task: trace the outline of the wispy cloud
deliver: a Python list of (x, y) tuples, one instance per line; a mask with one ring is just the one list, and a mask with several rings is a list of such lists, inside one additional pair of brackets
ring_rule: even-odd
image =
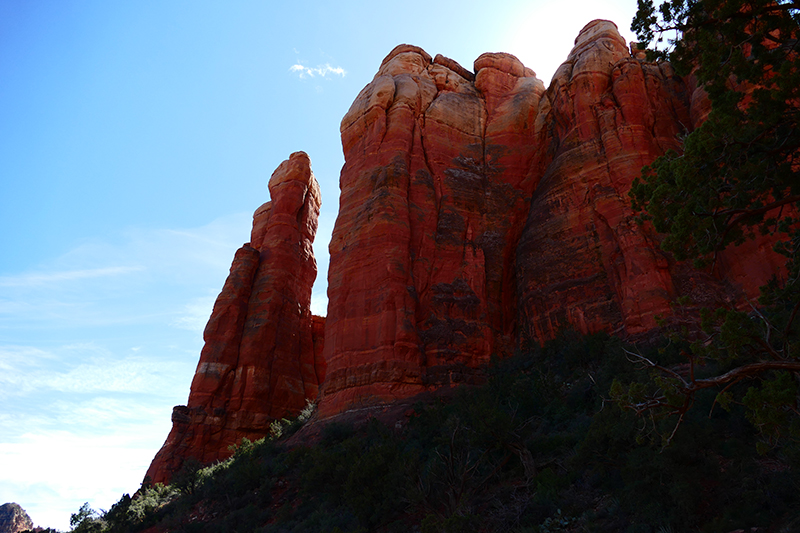
[(239, 213), (217, 219), (197, 228), (130, 228), (113, 239), (87, 239), (65, 254), (29, 270), (13, 271), (0, 267), (0, 425), (0, 495), (11, 493), (38, 525), (68, 529), (68, 517), (87, 499), (94, 508), (108, 508), (124, 493), (136, 490), (148, 465), (169, 432), (171, 406), (185, 402), (202, 343), (201, 332), (227, 274), (236, 249), (250, 237), (251, 214)]
[(310, 305), (312, 313), (319, 316), (326, 316), (327, 314), (328, 299), (326, 295), (322, 294), (313, 294), (311, 300)]
[(327, 63), (323, 65), (315, 67), (307, 67), (299, 63), (296, 63), (289, 68), (289, 71), (293, 73), (297, 73), (301, 79), (319, 77), (326, 78), (332, 75), (344, 77), (346, 75), (346, 71), (340, 67), (334, 67)]
[(47, 391), (72, 394), (123, 393), (139, 393), (154, 397), (172, 393), (170, 387), (174, 375), (191, 376), (193, 361), (162, 360), (153, 356), (123, 355), (112, 353), (105, 348), (88, 343), (84, 345), (63, 346), (50, 353), (35, 347), (15, 346), (0, 346), (0, 372), (0, 398)]
[(208, 295), (207, 297), (197, 298), (193, 301), (185, 305), (182, 313), (171, 322), (171, 325), (179, 328), (202, 333), (208, 321), (216, 299), (216, 295)]
[(143, 267), (124, 267), (113, 267), (73, 270), (60, 271), (54, 272), (26, 273), (18, 275), (6, 276), (0, 277), (0, 286), (7, 287), (26, 287), (37, 286), (104, 277), (122, 275), (138, 271), (143, 270)]
[(132, 493), (139, 485), (150, 461), (169, 430), (169, 411), (165, 410), (157, 415), (157, 423), (138, 419), (130, 420), (117, 431), (78, 434), (71, 431), (34, 429), (11, 442), (0, 442), (0, 460), (5, 468), (0, 481), (0, 494), (9, 494), (24, 507), (36, 524), (66, 530), (69, 516), (76, 511), (83, 502), (88, 501), (93, 508), (109, 508), (124, 493)]
[[(21, 272), (0, 272), (0, 331), (13, 331), (20, 342), (28, 342), (21, 332), (52, 330), (66, 328), (157, 323), (194, 331), (203, 331), (199, 321), (206, 322), (215, 298), (223, 284), (236, 249), (249, 238), (250, 216), (246, 212), (217, 219), (201, 227), (174, 229), (130, 229), (113, 241), (91, 240), (82, 243), (65, 254), (35, 269)], [(14, 342), (11, 336), (2, 340)]]

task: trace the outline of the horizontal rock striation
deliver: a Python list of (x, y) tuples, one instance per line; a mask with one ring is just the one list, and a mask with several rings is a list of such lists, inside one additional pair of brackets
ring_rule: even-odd
[(538, 340), (550, 338), (560, 329), (570, 325), (583, 332), (607, 330), (623, 334), (639, 333), (655, 327), (654, 316), (668, 314), (675, 294), (670, 258), (659, 250), (656, 237), (635, 222), (628, 195), (632, 180), (641, 174), (641, 168), (669, 149), (679, 149), (679, 137), (691, 124), (687, 90), (682, 80), (675, 77), (667, 63), (655, 64), (631, 56), (615, 25), (607, 21), (595, 21), (583, 28), (566, 62), (557, 71), (542, 105), (536, 142), (540, 147), (535, 164), (542, 174), (517, 251), (517, 267), (521, 329), (524, 337)]
[(582, 332), (608, 331), (630, 339), (648, 335), (658, 326), (657, 317), (678, 321), (671, 308), (684, 295), (697, 305), (744, 305), (772, 275), (780, 274), (785, 259), (771, 251), (771, 239), (765, 236), (719, 255), (714, 273), (700, 272), (660, 251), (658, 234), (636, 222), (627, 193), (643, 167), (670, 149), (680, 150), (680, 139), (708, 116), (709, 101), (693, 80), (676, 77), (669, 64), (648, 62), (643, 52), (627, 47), (613, 23), (597, 19), (585, 26), (548, 88), (511, 54), (486, 53), (475, 60), (472, 73), (449, 58), (400, 44), (383, 61), (375, 77), (360, 93), (340, 124), (344, 155), (339, 212), (330, 244), (327, 318), (313, 317), (309, 311), (311, 288), (317, 271), (311, 248), (321, 199), (306, 154), (296, 152), (274, 172), (269, 184), (272, 201), (255, 211), (251, 241), (239, 250), (204, 334), (205, 341), (187, 405), (174, 408), (172, 432), (147, 473), (153, 482), (166, 481), (190, 457), (206, 463), (226, 457), (231, 443), (267, 435), (270, 421), (294, 413), (320, 394), (318, 419), (480, 379), (480, 369), (493, 355), (503, 357), (524, 343), (543, 342), (567, 327)]
[(661, 251), (657, 234), (636, 222), (627, 193), (642, 167), (670, 149), (680, 149), (680, 137), (700, 123), (709, 111), (703, 90), (675, 75), (669, 64), (648, 62), (642, 52), (631, 53), (612, 21), (596, 20), (583, 27), (566, 62), (558, 69), (547, 91), (531, 70), (509, 54), (485, 53), (475, 61), (473, 74), (451, 60), (409, 45), (399, 45), (384, 59), (376, 76), (361, 92), (340, 124), (345, 161), (341, 176), (340, 210), (330, 247), (329, 308), (325, 333), (325, 358), (329, 368), (319, 411), (323, 417), (364, 405), (387, 402), (431, 389), (473, 379), (474, 371), (494, 354), (502, 357), (522, 342), (542, 342), (566, 327), (583, 332), (607, 331), (632, 338), (654, 330), (657, 317), (670, 317), (675, 299), (688, 295), (697, 305), (737, 304), (780, 269), (783, 259), (770, 250), (770, 239), (762, 239), (721, 255), (716, 276), (694, 270)]
[(470, 379), (473, 370), (495, 353), (512, 348), (516, 314), (513, 264), (516, 242), (527, 212), (535, 181), (528, 171), (536, 150), (533, 140), (536, 112), (545, 85), (510, 54), (484, 54), (475, 61), (475, 75), (444, 56), (433, 58), (420, 48), (401, 44), (386, 57), (373, 81), (363, 89), (340, 124), (345, 161), (340, 180), (340, 209), (330, 246), (329, 305), (325, 334), (325, 354), (328, 370), (320, 412), (322, 416), (364, 403), (383, 402), (437, 387)]
[(317, 270), (312, 248), (321, 203), (319, 189), (306, 154), (298, 151), (277, 168), (269, 182), (271, 201), (261, 206), (254, 214), (251, 241), (236, 252), (229, 275), (219, 296), (204, 332), (205, 343), (192, 384), (187, 406), (175, 406), (172, 417), (173, 428), (146, 474), (153, 483), (167, 482), (189, 457), (206, 464), (230, 456), (229, 447), (244, 438), (257, 439), (269, 434), (269, 423), (282, 417), (296, 415), (309, 399), (315, 399), (326, 372), (322, 355), (324, 318), (312, 316), (310, 310), (311, 291)]
[(641, 53), (632, 58), (614, 23), (594, 20), (581, 31), (566, 62), (558, 70), (540, 105), (535, 143), (539, 146), (534, 163), (541, 178), (534, 193), (529, 215), (517, 247), (516, 276), (518, 285), (520, 341), (550, 339), (562, 328), (571, 327), (584, 333), (605, 330), (630, 338), (654, 330), (657, 317), (670, 318), (675, 300), (686, 295), (696, 305), (710, 306), (743, 303), (743, 296), (755, 297), (761, 285), (779, 270), (784, 260), (771, 250), (770, 239), (761, 239), (721, 254), (716, 275), (696, 271), (660, 250), (658, 236), (647, 226), (638, 225), (628, 195), (633, 180), (641, 175), (641, 168), (669, 150), (680, 150), (679, 139), (707, 116), (709, 103), (702, 90), (676, 76), (668, 63), (647, 62)]

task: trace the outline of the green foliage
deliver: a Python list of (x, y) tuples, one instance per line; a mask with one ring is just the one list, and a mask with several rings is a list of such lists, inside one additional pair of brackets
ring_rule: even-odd
[(179, 496), (180, 492), (178, 489), (170, 485), (164, 485), (159, 483), (151, 487), (142, 488), (135, 498), (131, 502), (127, 512), (129, 523), (145, 525), (159, 517), (159, 513)]
[(797, 164), (800, 147), (800, 131), (797, 127), (800, 90), (800, 72), (798, 60), (798, 8), (793, 2), (726, 0), (665, 0), (656, 11), (651, 0), (639, 0), (639, 10), (632, 26), (644, 46), (672, 34), (667, 46), (655, 51), (655, 55), (669, 59), (681, 74), (693, 73), (709, 94), (712, 104), (711, 113), (703, 125), (685, 137), (682, 153), (668, 153), (643, 170), (643, 178), (635, 183), (631, 193), (635, 206), (646, 210), (642, 218), (652, 221), (657, 231), (666, 235), (662, 245), (680, 259), (689, 258), (708, 264), (709, 255), (732, 243), (739, 243), (757, 233), (781, 233), (787, 237), (779, 247), (795, 268), (798, 227), (797, 212), (789, 208), (800, 200), (800, 187)]
[[(458, 389), (451, 397), (417, 404), (399, 428), (373, 419), (358, 424), (332, 423), (324, 425), (317, 444), (287, 448), (284, 439), (241, 440), (231, 459), (203, 468), (186, 468), (195, 474), (170, 486), (145, 487), (133, 498), (126, 495), (100, 518), (83, 507), (77, 522), (98, 525), (93, 531), (134, 532), (154, 527), (177, 532), (299, 532), (398, 533), (415, 530), (468, 533), (485, 531), (540, 532), (571, 531), (727, 531), (758, 526), (779, 529), (800, 518), (800, 476), (795, 469), (799, 461), (784, 448), (768, 448), (764, 455), (755, 454), (756, 435), (745, 416), (745, 406), (733, 401), (707, 418), (717, 394), (697, 394), (698, 408), (685, 414), (685, 431), (676, 434), (671, 445), (663, 451), (658, 433), (670, 430), (666, 420), (643, 426), (638, 418), (607, 399), (608, 391), (630, 390), (632, 384), (645, 383), (650, 369), (638, 369), (629, 363), (626, 345), (604, 334), (584, 336), (567, 331), (557, 339), (487, 368), (485, 385)], [(778, 375), (763, 397), (793, 394), (793, 382)], [(679, 360), (681, 349), (672, 345), (662, 350), (652, 349), (643, 356), (671, 361)], [(754, 393), (747, 401), (764, 401)]]
[(800, 440), (800, 423), (794, 408), (798, 392), (798, 383), (794, 376), (787, 372), (778, 372), (769, 379), (762, 380), (760, 386), (754, 386), (749, 388), (743, 398), (743, 403), (747, 408), (747, 417), (750, 422), (759, 429), (762, 437), (759, 448), (760, 453), (766, 453), (767, 445), (775, 446), (787, 436), (793, 440)]
[(189, 456), (183, 463), (179, 471), (173, 476), (172, 485), (181, 492), (187, 494), (193, 494), (199, 483), (199, 472), (202, 466), (200, 462), (195, 458)]
[(118, 502), (113, 505), (104, 515), (104, 519), (108, 525), (110, 530), (123, 530), (132, 520), (131, 506), (133, 501), (129, 494), (124, 494)]
[(679, 335), (690, 342), (683, 355), (691, 370), (686, 376), (665, 365), (639, 359), (662, 377), (650, 387), (615, 388), (614, 397), (640, 413), (655, 409), (657, 417), (668, 413), (682, 418), (701, 390), (715, 387), (719, 404), (726, 409), (737, 403), (745, 404), (748, 418), (762, 433), (761, 449), (797, 439), (797, 388), (794, 384), (800, 375), (800, 343), (795, 322), (800, 306), (800, 174), (800, 51), (798, 43), (800, 11), (796, 2), (765, 0), (666, 0), (656, 8), (651, 0), (639, 0), (639, 9), (632, 25), (643, 45), (654, 47), (649, 56), (671, 61), (680, 75), (693, 74), (709, 95), (712, 110), (703, 124), (683, 137), (683, 151), (664, 154), (642, 170), (642, 177), (634, 182), (630, 192), (634, 206), (662, 237), (661, 247), (680, 260), (693, 260), (696, 267), (715, 269), (721, 249), (769, 234), (778, 238), (774, 250), (786, 257), (786, 275), (762, 287), (762, 297), (746, 312), (729, 308), (703, 311), (695, 329)]
[(89, 503), (85, 502), (77, 512), (71, 515), (70, 520), (71, 531), (77, 533), (98, 533), (103, 531), (105, 523), (100, 517), (98, 512), (90, 508)]
[(578, 520), (573, 517), (566, 517), (562, 515), (561, 509), (558, 509), (555, 515), (547, 518), (539, 527), (538, 529), (540, 533), (553, 533), (570, 531), (572, 525)]

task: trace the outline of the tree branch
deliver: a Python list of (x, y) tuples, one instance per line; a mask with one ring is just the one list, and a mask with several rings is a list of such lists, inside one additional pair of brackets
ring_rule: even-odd
[(782, 361), (763, 361), (765, 362), (752, 363), (738, 367), (722, 375), (710, 378), (696, 380), (688, 387), (686, 392), (692, 392), (728, 383), (733, 380), (738, 380), (755, 376), (761, 373), (771, 370), (784, 370), (792, 372), (800, 372), (800, 362)]

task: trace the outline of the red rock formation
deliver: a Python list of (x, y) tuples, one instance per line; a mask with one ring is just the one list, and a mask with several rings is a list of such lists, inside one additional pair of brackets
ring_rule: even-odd
[(204, 332), (205, 343), (191, 388), (188, 405), (174, 407), (173, 428), (146, 474), (153, 483), (168, 481), (188, 457), (207, 464), (231, 455), (228, 447), (244, 438), (256, 439), (269, 434), (269, 424), (275, 419), (296, 414), (304, 407), (307, 399), (315, 399), (325, 374), (325, 366), (322, 357), (324, 319), (310, 314), (311, 289), (317, 272), (312, 245), (316, 233), (320, 202), (319, 187), (312, 173), (308, 156), (298, 151), (279, 166), (269, 181), (271, 200), (255, 211), (251, 240), (236, 252), (230, 272)]
[(329, 298), (325, 350), (328, 372), (319, 411), (322, 418), (360, 405), (385, 402), (465, 379), (493, 354), (506, 354), (520, 339), (543, 341), (567, 326), (586, 332), (604, 330), (632, 337), (654, 329), (657, 315), (669, 316), (676, 297), (686, 294), (699, 304), (739, 301), (778, 269), (782, 261), (760, 241), (735, 250), (735, 260), (720, 259), (721, 280), (678, 263), (658, 248), (658, 235), (636, 223), (627, 193), (642, 167), (670, 149), (680, 149), (679, 138), (708, 114), (703, 93), (674, 75), (669, 65), (647, 62), (643, 53), (632, 55), (612, 22), (595, 20), (582, 30), (570, 55), (547, 89), (515, 58), (507, 54), (484, 54), (476, 60), (474, 76), (451, 60), (403, 44), (387, 55), (374, 79), (363, 89), (340, 125), (346, 162), (340, 178), (340, 210), (330, 247)]
[(677, 263), (658, 248), (658, 236), (635, 222), (628, 195), (632, 181), (641, 174), (641, 168), (669, 149), (680, 149), (679, 138), (707, 116), (708, 101), (695, 86), (676, 77), (668, 64), (647, 62), (641, 54), (632, 58), (613, 22), (595, 21), (583, 28), (567, 61), (560, 67), (542, 100), (536, 142), (540, 149), (533, 163), (541, 175), (517, 252), (517, 277), (522, 338), (541, 340), (553, 337), (559, 329), (570, 326), (584, 332), (605, 330), (631, 337), (656, 328), (656, 316), (669, 317), (672, 304), (680, 296), (690, 296), (695, 303), (705, 305), (741, 300), (743, 292), (751, 296), (784, 262), (768, 248), (767, 238), (726, 253), (719, 262), (718, 279)]
[(752, 242), (719, 257), (717, 278), (677, 263), (658, 248), (658, 235), (636, 223), (627, 192), (643, 167), (668, 150), (680, 148), (679, 138), (707, 116), (708, 101), (691, 82), (677, 78), (667, 64), (649, 63), (639, 51), (632, 55), (612, 22), (596, 20), (585, 27), (548, 89), (511, 54), (482, 54), (471, 73), (452, 60), (409, 45), (399, 45), (383, 61), (374, 79), (363, 89), (340, 124), (345, 163), (340, 179), (340, 210), (330, 245), (327, 319), (309, 315), (310, 293), (316, 270), (311, 249), (320, 197), (306, 154), (297, 153), (279, 167), (270, 181), (271, 201), (255, 212), (251, 242), (239, 250), (205, 332), (205, 344), (187, 405), (174, 408), (173, 429), (147, 474), (156, 482), (167, 480), (188, 456), (206, 463), (227, 456), (230, 443), (266, 435), (271, 420), (297, 411), (323, 387), (318, 413), (321, 419), (361, 406), (385, 403), (472, 379), (493, 354), (503, 356), (525, 341), (543, 341), (567, 326), (585, 332), (604, 330), (630, 337), (653, 330), (657, 315), (669, 316), (675, 298), (688, 294), (698, 305), (741, 301), (779, 269), (784, 260), (769, 250), (768, 238)]
[(510, 54), (484, 54), (476, 60), (474, 76), (450, 59), (439, 56), (434, 60), (420, 48), (401, 44), (386, 57), (373, 81), (361, 92), (340, 125), (346, 162), (340, 178), (341, 191), (340, 210), (330, 247), (329, 308), (325, 333), (325, 357), (329, 369), (320, 410), (321, 417), (361, 403), (383, 402), (469, 378), (472, 369), (488, 361), (491, 354), (511, 349), (516, 311), (513, 274), (515, 244), (527, 213), (534, 181), (528, 171), (536, 149), (532, 143), (536, 113), (544, 84)]

